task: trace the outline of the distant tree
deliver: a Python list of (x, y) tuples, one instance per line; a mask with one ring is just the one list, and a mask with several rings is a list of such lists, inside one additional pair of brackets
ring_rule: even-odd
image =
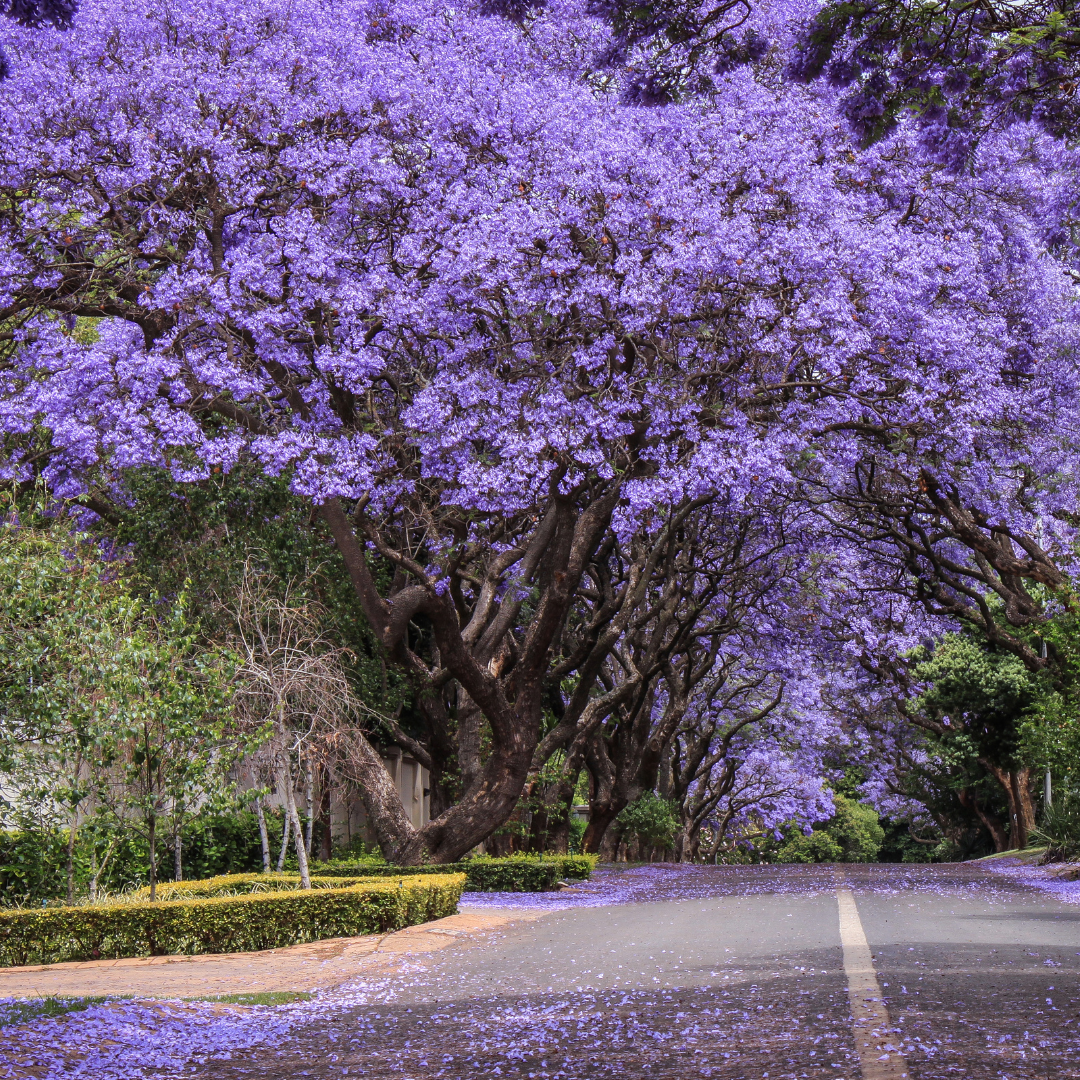
[(841, 795), (835, 795), (835, 812), (830, 819), (809, 833), (799, 830), (792, 830), (787, 841), (778, 849), (777, 858), (781, 862), (874, 862), (886, 837), (877, 813), (872, 807)]
[[(967, 635), (949, 634), (931, 650), (924, 649), (912, 670), (913, 679), (925, 688), (908, 702), (906, 713), (912, 723), (931, 735), (946, 756), (970, 760), (988, 772), (998, 782), (1008, 804), (1009, 847), (1024, 848), (1035, 821), (1034, 765), (1022, 746), (1023, 723), (1039, 702), (1039, 682), (1017, 657)], [(1000, 846), (1000, 826), (994, 827), (984, 812), (980, 814)]]

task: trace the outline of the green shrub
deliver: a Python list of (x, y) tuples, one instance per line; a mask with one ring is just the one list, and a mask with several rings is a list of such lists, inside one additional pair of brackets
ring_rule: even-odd
[(776, 860), (781, 863), (830, 863), (843, 861), (843, 851), (839, 844), (826, 831), (814, 830), (810, 835), (795, 832), (782, 846), (777, 853)]
[(346, 888), (284, 891), (163, 902), (110, 904), (0, 912), (0, 966), (157, 955), (258, 951), (327, 938), (390, 931), (454, 913), (465, 883), (463, 874), (445, 874), (366, 882)]
[(1063, 800), (1056, 805), (1045, 809), (1040, 825), (1030, 831), (1030, 843), (1036, 845), (1046, 844), (1047, 851), (1043, 861), (1047, 863), (1072, 860), (1080, 857), (1080, 800), (1073, 798)]
[(599, 861), (599, 856), (594, 854), (572, 854), (570, 855), (546, 855), (544, 859), (555, 862), (560, 868), (560, 878), (567, 880), (588, 880)]
[(623, 809), (615, 821), (622, 838), (636, 837), (640, 843), (652, 847), (666, 848), (671, 846), (680, 829), (679, 806), (672, 800), (663, 799), (651, 791), (647, 791)]
[[(293, 891), (302, 888), (301, 878), (295, 873), (256, 873), (217, 876), (209, 879), (166, 883), (157, 886), (156, 901), (171, 901), (212, 897), (240, 895), (261, 892)], [(349, 877), (314, 877), (310, 879), (312, 888), (318, 889), (333, 888), (339, 889), (379, 879), (372, 875)], [(131, 900), (149, 901), (150, 888), (146, 886), (131, 894)]]
[(535, 860), (506, 858), (502, 859), (475, 858), (460, 865), (467, 875), (467, 891), (482, 892), (542, 892), (556, 889), (561, 876), (559, 864), (552, 862), (543, 862)]
[(598, 861), (596, 855), (538, 855), (520, 854), (503, 858), (475, 857), (452, 864), (431, 864), (407, 867), (398, 867), (351, 860), (337, 860), (316, 865), (315, 870), (321, 877), (368, 876), (386, 877), (406, 874), (424, 874), (454, 872), (464, 873), (467, 878), (466, 891), (497, 891), (528, 892), (553, 890), (562, 879), (587, 880)]
[(808, 836), (799, 831), (792, 832), (777, 852), (776, 859), (780, 862), (874, 862), (886, 837), (873, 808), (841, 795), (835, 795), (835, 815)]
[(570, 818), (569, 829), (568, 847), (571, 853), (581, 853), (584, 836), (588, 826), (588, 821), (584, 818), (574, 816)]
[[(0, 829), (0, 906), (35, 905), (65, 896), (67, 830), (31, 830)], [(263, 864), (257, 821), (253, 813), (243, 810), (232, 813), (207, 814), (191, 819), (182, 832), (183, 869), (186, 878), (203, 879), (218, 875), (258, 872)], [(106, 868), (99, 880), (99, 890), (109, 894), (122, 893), (147, 881), (148, 847), (145, 839), (131, 832), (120, 836), (97, 822), (79, 829), (75, 853), (75, 882), (77, 895), (86, 896), (91, 875), (92, 853), (96, 853), (98, 866), (108, 852)], [(276, 854), (281, 842), (282, 815), (268, 808), (266, 816), (271, 849)], [(173, 863), (169, 836), (158, 843), (159, 872), (170, 877)]]
[(876, 860), (884, 839), (884, 831), (881, 826), (877, 812), (870, 806), (842, 796), (836, 796), (836, 812), (825, 828), (841, 847), (844, 862), (872, 862)]

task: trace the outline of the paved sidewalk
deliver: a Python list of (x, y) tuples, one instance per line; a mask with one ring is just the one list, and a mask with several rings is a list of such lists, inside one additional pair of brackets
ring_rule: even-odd
[(529, 912), (459, 914), (388, 934), (331, 939), (262, 952), (152, 957), (67, 963), (0, 969), (0, 997), (34, 997), (129, 996), (168, 999), (279, 991), (307, 991), (334, 986), (356, 977), (392, 968), (398, 957), (433, 953), (453, 943), (464, 944), (508, 923), (537, 917)]

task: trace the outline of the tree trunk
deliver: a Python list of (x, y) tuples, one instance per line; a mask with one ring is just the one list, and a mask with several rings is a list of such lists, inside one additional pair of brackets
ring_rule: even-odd
[(280, 765), (280, 786), (284, 789), (286, 800), (286, 810), (288, 822), (291, 823), (297, 857), (301, 878), (302, 888), (307, 889), (311, 887), (307, 850), (304, 834), (296, 804), (291, 775), (287, 762)]
[(329, 771), (324, 769), (321, 782), (319, 812), (320, 834), (320, 859), (327, 862), (332, 858), (333, 852), (332, 817), (332, 796)]
[(149, 876), (150, 898), (151, 903), (156, 900), (157, 873), (156, 852), (156, 832), (157, 820), (155, 814), (151, 814), (148, 819), (149, 859)]
[[(494, 597), (504, 572), (514, 565), (518, 581), (535, 581), (540, 594), (519, 644), (510, 635), (524, 600), (505, 599), (489, 623), (478, 622), (475, 634), (463, 627), (451, 593), (441, 593), (431, 581), (397, 589), (389, 601), (380, 595), (354, 524), (337, 499), (328, 499), (318, 508), (338, 548), (368, 622), (394, 661), (415, 678), (421, 699), (442, 704), (442, 690), (429, 684), (434, 672), (408, 646), (409, 621), (422, 613), (430, 622), (438, 664), (477, 707), (490, 734), (490, 748), (483, 766), (459, 800), (419, 830), (413, 828), (395, 791), (390, 793), (370, 759), (361, 762), (359, 779), (365, 808), (387, 859), (408, 866), (430, 859), (439, 863), (454, 862), (482, 842), (511, 817), (524, 787), (542, 731), (544, 681), (550, 669), (552, 645), (561, 633), (586, 567), (606, 534), (624, 482), (619, 478), (596, 489), (585, 506), (576, 507), (569, 499), (554, 494), (526, 545), (500, 569), (492, 565), (488, 593)], [(364, 758), (379, 757), (369, 743)], [(513, 662), (502, 667), (513, 644)], [(357, 746), (368, 741), (358, 735)], [(369, 534), (378, 543), (377, 530)]]
[(1031, 768), (1024, 767), (1010, 772), (1010, 787), (1013, 792), (1017, 827), (1016, 848), (1023, 849), (1028, 846), (1030, 832), (1035, 826), (1036, 820)]
[(309, 862), (311, 858), (313, 839), (314, 811), (314, 784), (312, 767), (309, 761), (305, 767), (305, 810), (304, 843), (306, 857)]
[(594, 804), (590, 806), (589, 820), (582, 839), (582, 851), (589, 853), (599, 853), (610, 825), (618, 815), (618, 811), (614, 810), (608, 803), (598, 805)]
[(66, 901), (69, 906), (74, 905), (75, 893), (75, 879), (74, 858), (77, 834), (77, 829), (74, 823), (70, 827), (66, 855), (66, 879), (67, 883), (66, 894)]
[(1009, 808), (1010, 826), (1008, 848), (1018, 850), (1026, 848), (1030, 831), (1035, 826), (1035, 811), (1031, 780), (1032, 769), (1026, 767), (1015, 770), (1007, 770), (983, 761), (985, 765), (998, 781), (1005, 793)]
[(271, 862), (269, 840), (265, 816), (262, 801), (262, 795), (255, 797), (255, 807), (259, 827), (263, 872), (269, 874), (271, 867)]
[(292, 821), (287, 810), (283, 810), (283, 826), (282, 839), (278, 858), (276, 868), (279, 873), (283, 871), (289, 844), (292, 826)]
[(179, 828), (175, 831), (174, 842), (174, 879), (177, 883), (183, 880), (182, 845), (182, 835)]
[(961, 789), (956, 793), (961, 805), (975, 813), (990, 834), (995, 846), (995, 852), (1001, 852), (1007, 850), (1009, 845), (1007, 835), (1003, 826), (997, 819), (983, 810), (974, 796), (966, 789)]
[(114, 837), (110, 842), (99, 866), (97, 862), (96, 846), (92, 845), (91, 849), (92, 865), (92, 874), (89, 886), (89, 898), (92, 903), (96, 903), (98, 896), (98, 883), (117, 844), (118, 838)]

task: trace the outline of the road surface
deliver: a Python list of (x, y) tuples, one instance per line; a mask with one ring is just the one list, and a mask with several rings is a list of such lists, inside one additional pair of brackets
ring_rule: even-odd
[[(963, 1077), (975, 1080), (1069, 1080), (1080, 1075), (1080, 907), (968, 864), (959, 866), (661, 867), (606, 873), (577, 899), (600, 906), (569, 907), (511, 926), (483, 947), (449, 949), (348, 1003), (332, 1007), (285, 1039), (233, 1053), (229, 1061), (205, 1061), (186, 1073), (211, 1080), (362, 1077), (419, 1080), (502, 1077), (571, 1080), (662, 1078), (888, 1080)], [(570, 903), (567, 894), (530, 903)], [(625, 902), (603, 904), (609, 894)]]

